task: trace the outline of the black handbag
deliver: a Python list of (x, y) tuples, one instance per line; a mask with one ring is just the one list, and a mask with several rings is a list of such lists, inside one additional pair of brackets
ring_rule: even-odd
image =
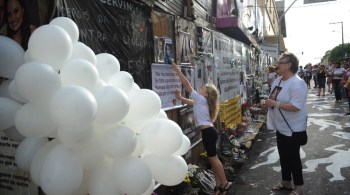
[(283, 118), (288, 126), (292, 132), (292, 140), (299, 144), (301, 146), (306, 145), (308, 140), (308, 138), (306, 130), (299, 132), (294, 132), (291, 128), (289, 124), (285, 118), (283, 114), (279, 108), (279, 110)]

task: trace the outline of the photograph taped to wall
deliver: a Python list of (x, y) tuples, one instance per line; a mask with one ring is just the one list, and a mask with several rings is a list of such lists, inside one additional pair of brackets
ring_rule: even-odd
[[(182, 73), (184, 74), (188, 81), (190, 81), (191, 85), (195, 87), (194, 88), (195, 90), (197, 86), (195, 86), (195, 77), (194, 68), (190, 66), (185, 66), (181, 65), (180, 68)], [(182, 96), (186, 98), (190, 98), (190, 93), (189, 93), (184, 89), (186, 88), (182, 88)]]
[(155, 62), (158, 63), (163, 63), (164, 61), (164, 51), (165, 41), (163, 37), (160, 37), (154, 36), (154, 50)]
[(209, 55), (202, 55), (197, 58), (195, 58), (193, 62), (195, 70), (195, 83), (196, 89), (200, 88), (206, 84), (207, 83), (213, 83), (213, 70), (212, 72), (213, 57)]
[(181, 64), (189, 64), (191, 63), (190, 54), (192, 53), (191, 51), (190, 34), (185, 32), (181, 32), (180, 30), (179, 37), (180, 43), (180, 47), (179, 47), (181, 51), (180, 56)]
[(173, 57), (172, 44), (172, 40), (170, 38), (166, 37), (165, 39), (164, 37), (164, 43), (165, 41), (164, 48), (164, 63), (167, 64), (171, 64), (172, 62)]
[(212, 54), (213, 52), (213, 48), (212, 35), (211, 30), (208, 29), (203, 27), (197, 27), (197, 53), (200, 54)]

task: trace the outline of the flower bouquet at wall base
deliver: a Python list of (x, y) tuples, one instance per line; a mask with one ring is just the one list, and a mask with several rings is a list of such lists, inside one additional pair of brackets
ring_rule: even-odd
[(211, 169), (211, 166), (208, 159), (206, 151), (205, 151), (201, 153), (200, 156), (200, 164), (199, 162), (200, 167), (204, 168), (205, 169)]
[(230, 137), (229, 136), (230, 140), (241, 137), (247, 129), (247, 125), (248, 126), (246, 122), (240, 122), (232, 126), (228, 127), (228, 132), (232, 132), (231, 136)]
[(242, 104), (241, 109), (242, 107), (241, 111), (242, 109), (242, 121), (243, 119), (244, 117), (246, 121), (247, 119), (247, 122), (252, 122), (252, 115), (250, 111), (250, 107), (247, 103), (243, 103), (245, 104)]
[(256, 120), (258, 119), (258, 115), (260, 114), (264, 114), (264, 110), (262, 109), (261, 108), (258, 104), (252, 104), (250, 107), (250, 111), (252, 118)]
[(243, 116), (245, 116), (245, 114), (247, 110), (248, 106), (247, 103), (243, 103), (241, 107), (242, 115)]
[(188, 171), (186, 177), (183, 181), (183, 182), (175, 186), (171, 186), (169, 192), (170, 190), (170, 194), (179, 195), (177, 194), (190, 195), (197, 195), (200, 190), (200, 183), (197, 177), (196, 178), (197, 170), (200, 168), (196, 165), (190, 164), (188, 164)]

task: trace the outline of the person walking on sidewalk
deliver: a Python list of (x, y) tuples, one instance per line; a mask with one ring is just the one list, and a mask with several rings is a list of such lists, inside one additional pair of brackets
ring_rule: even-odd
[(326, 77), (327, 73), (325, 69), (325, 65), (321, 64), (318, 70), (317, 75), (318, 91), (317, 97), (318, 96), (320, 96), (322, 92), (322, 97), (323, 96), (325, 96), (325, 89)]
[[(308, 88), (304, 80), (297, 75), (299, 60), (293, 53), (284, 53), (280, 58), (278, 64), (277, 72), (280, 76), (277, 78), (272, 86), (269, 99), (261, 102), (262, 106), (268, 107), (267, 122), (267, 129), (276, 130), (277, 148), (279, 153), (282, 176), (282, 181), (276, 185), (272, 187), (272, 190), (292, 190), (291, 195), (302, 195), (304, 182), (302, 171), (302, 165), (300, 155), (300, 144), (294, 139), (292, 137), (293, 132), (301, 132), (306, 130), (307, 124), (307, 100)], [(292, 179), (294, 184), (294, 188), (292, 188)]]
[(268, 73), (267, 80), (262, 83), (264, 84), (268, 84), (269, 86), (269, 90), (271, 86), (274, 81), (277, 77), (276, 71), (276, 67), (274, 66), (269, 66), (268, 71)]
[(342, 87), (341, 82), (344, 72), (345, 74), (345, 70), (342, 66), (341, 68), (341, 64), (338, 60), (337, 62), (334, 62), (335, 66), (332, 73), (333, 76), (332, 83), (333, 88), (336, 101), (336, 102), (340, 102), (342, 98), (342, 92), (341, 92), (343, 85)]
[(216, 149), (216, 144), (218, 137), (218, 133), (216, 128), (214, 127), (213, 122), (217, 118), (219, 106), (218, 105), (219, 93), (215, 85), (211, 84), (205, 84), (202, 88), (198, 89), (198, 92), (194, 90), (190, 83), (181, 71), (178, 65), (172, 59), (172, 66), (175, 71), (179, 77), (186, 91), (191, 94), (192, 99), (188, 99), (181, 96), (181, 92), (178, 90), (176, 90), (176, 98), (181, 100), (188, 105), (192, 105), (194, 114), (195, 123), (196, 127), (201, 130), (202, 137), (202, 141), (215, 177), (216, 182), (216, 186), (214, 189), (214, 195), (221, 194), (227, 194), (228, 191), (232, 184), (232, 183), (227, 180), (222, 163), (217, 156)]

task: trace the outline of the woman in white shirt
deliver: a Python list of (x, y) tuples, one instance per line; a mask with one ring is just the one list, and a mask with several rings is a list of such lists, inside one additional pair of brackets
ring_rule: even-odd
[(333, 62), (335, 68), (333, 69), (332, 76), (333, 74), (332, 84), (336, 101), (336, 102), (340, 102), (342, 97), (341, 92), (341, 90), (342, 86), (340, 85), (344, 72), (345, 74), (345, 69), (341, 67), (341, 63), (337, 61), (338, 62)]
[[(279, 153), (282, 177), (282, 181), (276, 185), (272, 187), (272, 190), (293, 190), (290, 195), (297, 194), (302, 195), (304, 182), (303, 179), (301, 158), (300, 157), (300, 143), (294, 136), (301, 133), (305, 133), (307, 122), (307, 99), (308, 89), (306, 83), (297, 74), (299, 61), (295, 55), (290, 53), (284, 53), (279, 60), (278, 65), (277, 72), (279, 76), (272, 85), (269, 99), (261, 102), (263, 107), (264, 106), (268, 107), (267, 122), (267, 128), (276, 131), (277, 147)], [(294, 183), (294, 188), (292, 188), (292, 183)], [(306, 134), (303, 135), (307, 138)]]

